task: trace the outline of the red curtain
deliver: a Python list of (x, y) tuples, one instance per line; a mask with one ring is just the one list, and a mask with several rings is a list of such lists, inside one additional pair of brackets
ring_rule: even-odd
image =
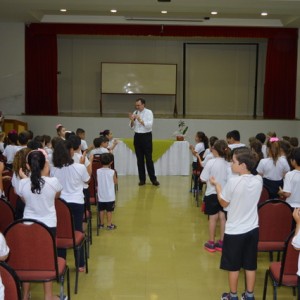
[(296, 89), (297, 50), (298, 30), (291, 28), (268, 28), (246, 27), (221, 27), (187, 26), (135, 25), (121, 25), (103, 24), (99, 25), (89, 24), (39, 24), (30, 24), (26, 29), (26, 114), (31, 114), (54, 115), (58, 113), (57, 104), (57, 43), (56, 38), (57, 34), (92, 35), (104, 35), (153, 36), (204, 37), (238, 38), (264, 38), (268, 39), (268, 47), (267, 51), (264, 96), (264, 117), (268, 118), (289, 119), (295, 119)]
[(296, 88), (296, 77), (297, 55), (297, 39), (290, 40), (279, 38), (270, 38), (268, 42), (267, 56), (265, 77), (264, 98), (264, 118), (295, 119)]
[(57, 94), (57, 40), (56, 35), (42, 35), (32, 36), (30, 33), (30, 29), (26, 28), (25, 49), (25, 72), (26, 76), (25, 83), (26, 88), (25, 97), (25, 110), (26, 114), (35, 115), (58, 115)]

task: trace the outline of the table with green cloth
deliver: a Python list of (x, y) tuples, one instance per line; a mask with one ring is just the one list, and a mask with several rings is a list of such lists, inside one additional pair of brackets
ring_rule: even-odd
[[(191, 155), (189, 149), (189, 143), (186, 141), (162, 140), (157, 140), (153, 139), (153, 158), (156, 175), (190, 175)], [(138, 175), (136, 156), (134, 151), (133, 138), (129, 139), (121, 139), (116, 147), (114, 151), (115, 161), (115, 167), (119, 175)]]

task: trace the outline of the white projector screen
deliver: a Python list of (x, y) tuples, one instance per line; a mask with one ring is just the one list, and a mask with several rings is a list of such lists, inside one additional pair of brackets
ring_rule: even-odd
[(140, 63), (111, 63), (101, 62), (101, 94), (149, 94), (172, 95), (176, 95), (177, 71), (177, 64), (162, 64)]

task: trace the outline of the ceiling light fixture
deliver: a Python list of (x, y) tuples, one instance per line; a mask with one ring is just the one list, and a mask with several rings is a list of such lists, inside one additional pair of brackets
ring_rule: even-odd
[(217, 11), (213, 11), (212, 10), (211, 15), (217, 15), (219, 13)]
[(67, 12), (67, 9), (60, 9), (61, 12)]
[(115, 9), (111, 9), (110, 12), (113, 13), (117, 13), (117, 10)]
[(162, 10), (161, 13), (163, 14), (167, 14), (167, 11), (166, 10)]
[(267, 12), (263, 12), (262, 11), (261, 16), (268, 16), (268, 13)]

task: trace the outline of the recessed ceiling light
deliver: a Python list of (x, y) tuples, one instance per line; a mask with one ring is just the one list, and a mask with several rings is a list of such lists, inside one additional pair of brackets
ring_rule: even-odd
[(163, 14), (167, 14), (167, 12), (168, 11), (164, 10), (160, 12)]
[(110, 12), (112, 13), (116, 13), (118, 11), (115, 9), (111, 9)]
[(213, 15), (217, 15), (219, 13), (215, 11), (212, 11), (211, 14)]
[(261, 16), (267, 16), (269, 14), (267, 12), (263, 12), (262, 11)]
[(66, 12), (68, 10), (66, 9), (60, 9), (61, 12)]

